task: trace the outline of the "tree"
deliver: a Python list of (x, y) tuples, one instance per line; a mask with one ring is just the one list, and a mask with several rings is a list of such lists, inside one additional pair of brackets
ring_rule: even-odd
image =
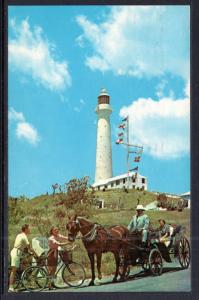
[(74, 178), (64, 185), (66, 185), (66, 194), (67, 192), (66, 199), (67, 205), (70, 207), (77, 203), (85, 203), (87, 199), (88, 181), (88, 177), (84, 177), (80, 179), (78, 179)]
[(158, 206), (161, 207), (166, 208), (167, 206), (167, 197), (165, 193), (162, 193), (157, 196)]
[(52, 184), (53, 194), (54, 196), (56, 191), (56, 190), (59, 186), (57, 183), (56, 184)]
[(89, 214), (91, 214), (92, 207), (94, 203), (95, 197), (95, 192), (93, 188), (89, 185), (89, 176), (88, 178), (87, 176), (80, 179), (75, 178), (71, 180), (67, 183), (65, 184), (66, 190), (66, 198), (64, 202), (64, 203), (67, 208), (71, 208), (76, 211), (76, 213), (83, 215), (83, 214), (89, 216)]

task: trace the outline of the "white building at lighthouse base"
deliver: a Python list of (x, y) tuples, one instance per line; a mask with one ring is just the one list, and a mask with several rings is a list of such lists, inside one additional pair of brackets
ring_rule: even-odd
[(124, 174), (113, 177), (96, 182), (92, 185), (95, 190), (102, 190), (121, 189), (125, 188), (130, 189), (136, 189), (147, 190), (147, 177), (145, 177), (139, 174), (140, 173), (129, 172), (129, 174), (126, 173)]

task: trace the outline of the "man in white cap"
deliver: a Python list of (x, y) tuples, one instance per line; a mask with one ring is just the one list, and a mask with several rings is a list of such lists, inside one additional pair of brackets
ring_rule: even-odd
[(128, 226), (129, 231), (131, 232), (137, 230), (138, 232), (142, 232), (142, 246), (146, 246), (148, 232), (149, 224), (149, 218), (145, 213), (144, 215), (145, 208), (142, 206), (144, 205), (137, 205), (136, 210), (136, 215), (134, 216), (133, 217)]

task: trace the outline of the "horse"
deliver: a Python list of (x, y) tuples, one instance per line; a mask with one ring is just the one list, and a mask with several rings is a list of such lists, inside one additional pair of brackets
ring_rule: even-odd
[[(114, 255), (116, 265), (116, 269), (114, 277), (112, 282), (117, 282), (118, 272), (119, 274), (120, 254), (120, 250), (123, 249), (124, 256), (127, 257), (127, 253), (124, 246), (128, 236), (129, 232), (125, 226), (119, 225), (112, 226), (106, 229), (101, 225), (90, 221), (82, 217), (75, 216), (70, 218), (66, 226), (68, 233), (68, 237), (69, 241), (74, 241), (76, 237), (78, 232), (80, 232), (82, 236), (81, 238), (86, 249), (90, 261), (92, 276), (89, 286), (94, 285), (95, 277), (95, 254), (97, 258), (97, 262), (98, 278), (100, 279), (102, 278), (101, 271), (101, 261), (102, 253), (108, 252), (112, 252)], [(121, 276), (121, 280), (124, 278)]]

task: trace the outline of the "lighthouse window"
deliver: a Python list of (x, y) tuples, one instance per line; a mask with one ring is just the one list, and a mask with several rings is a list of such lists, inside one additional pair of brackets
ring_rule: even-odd
[(142, 183), (145, 183), (145, 178), (142, 178)]
[(119, 185), (120, 184), (120, 180), (116, 180), (116, 185)]
[(132, 178), (132, 182), (136, 182), (136, 180), (134, 176)]
[(123, 182), (124, 185), (126, 180), (126, 179), (124, 177)]
[(105, 96), (104, 97), (102, 96), (98, 98), (98, 103), (101, 104), (105, 103), (109, 103), (109, 98)]

